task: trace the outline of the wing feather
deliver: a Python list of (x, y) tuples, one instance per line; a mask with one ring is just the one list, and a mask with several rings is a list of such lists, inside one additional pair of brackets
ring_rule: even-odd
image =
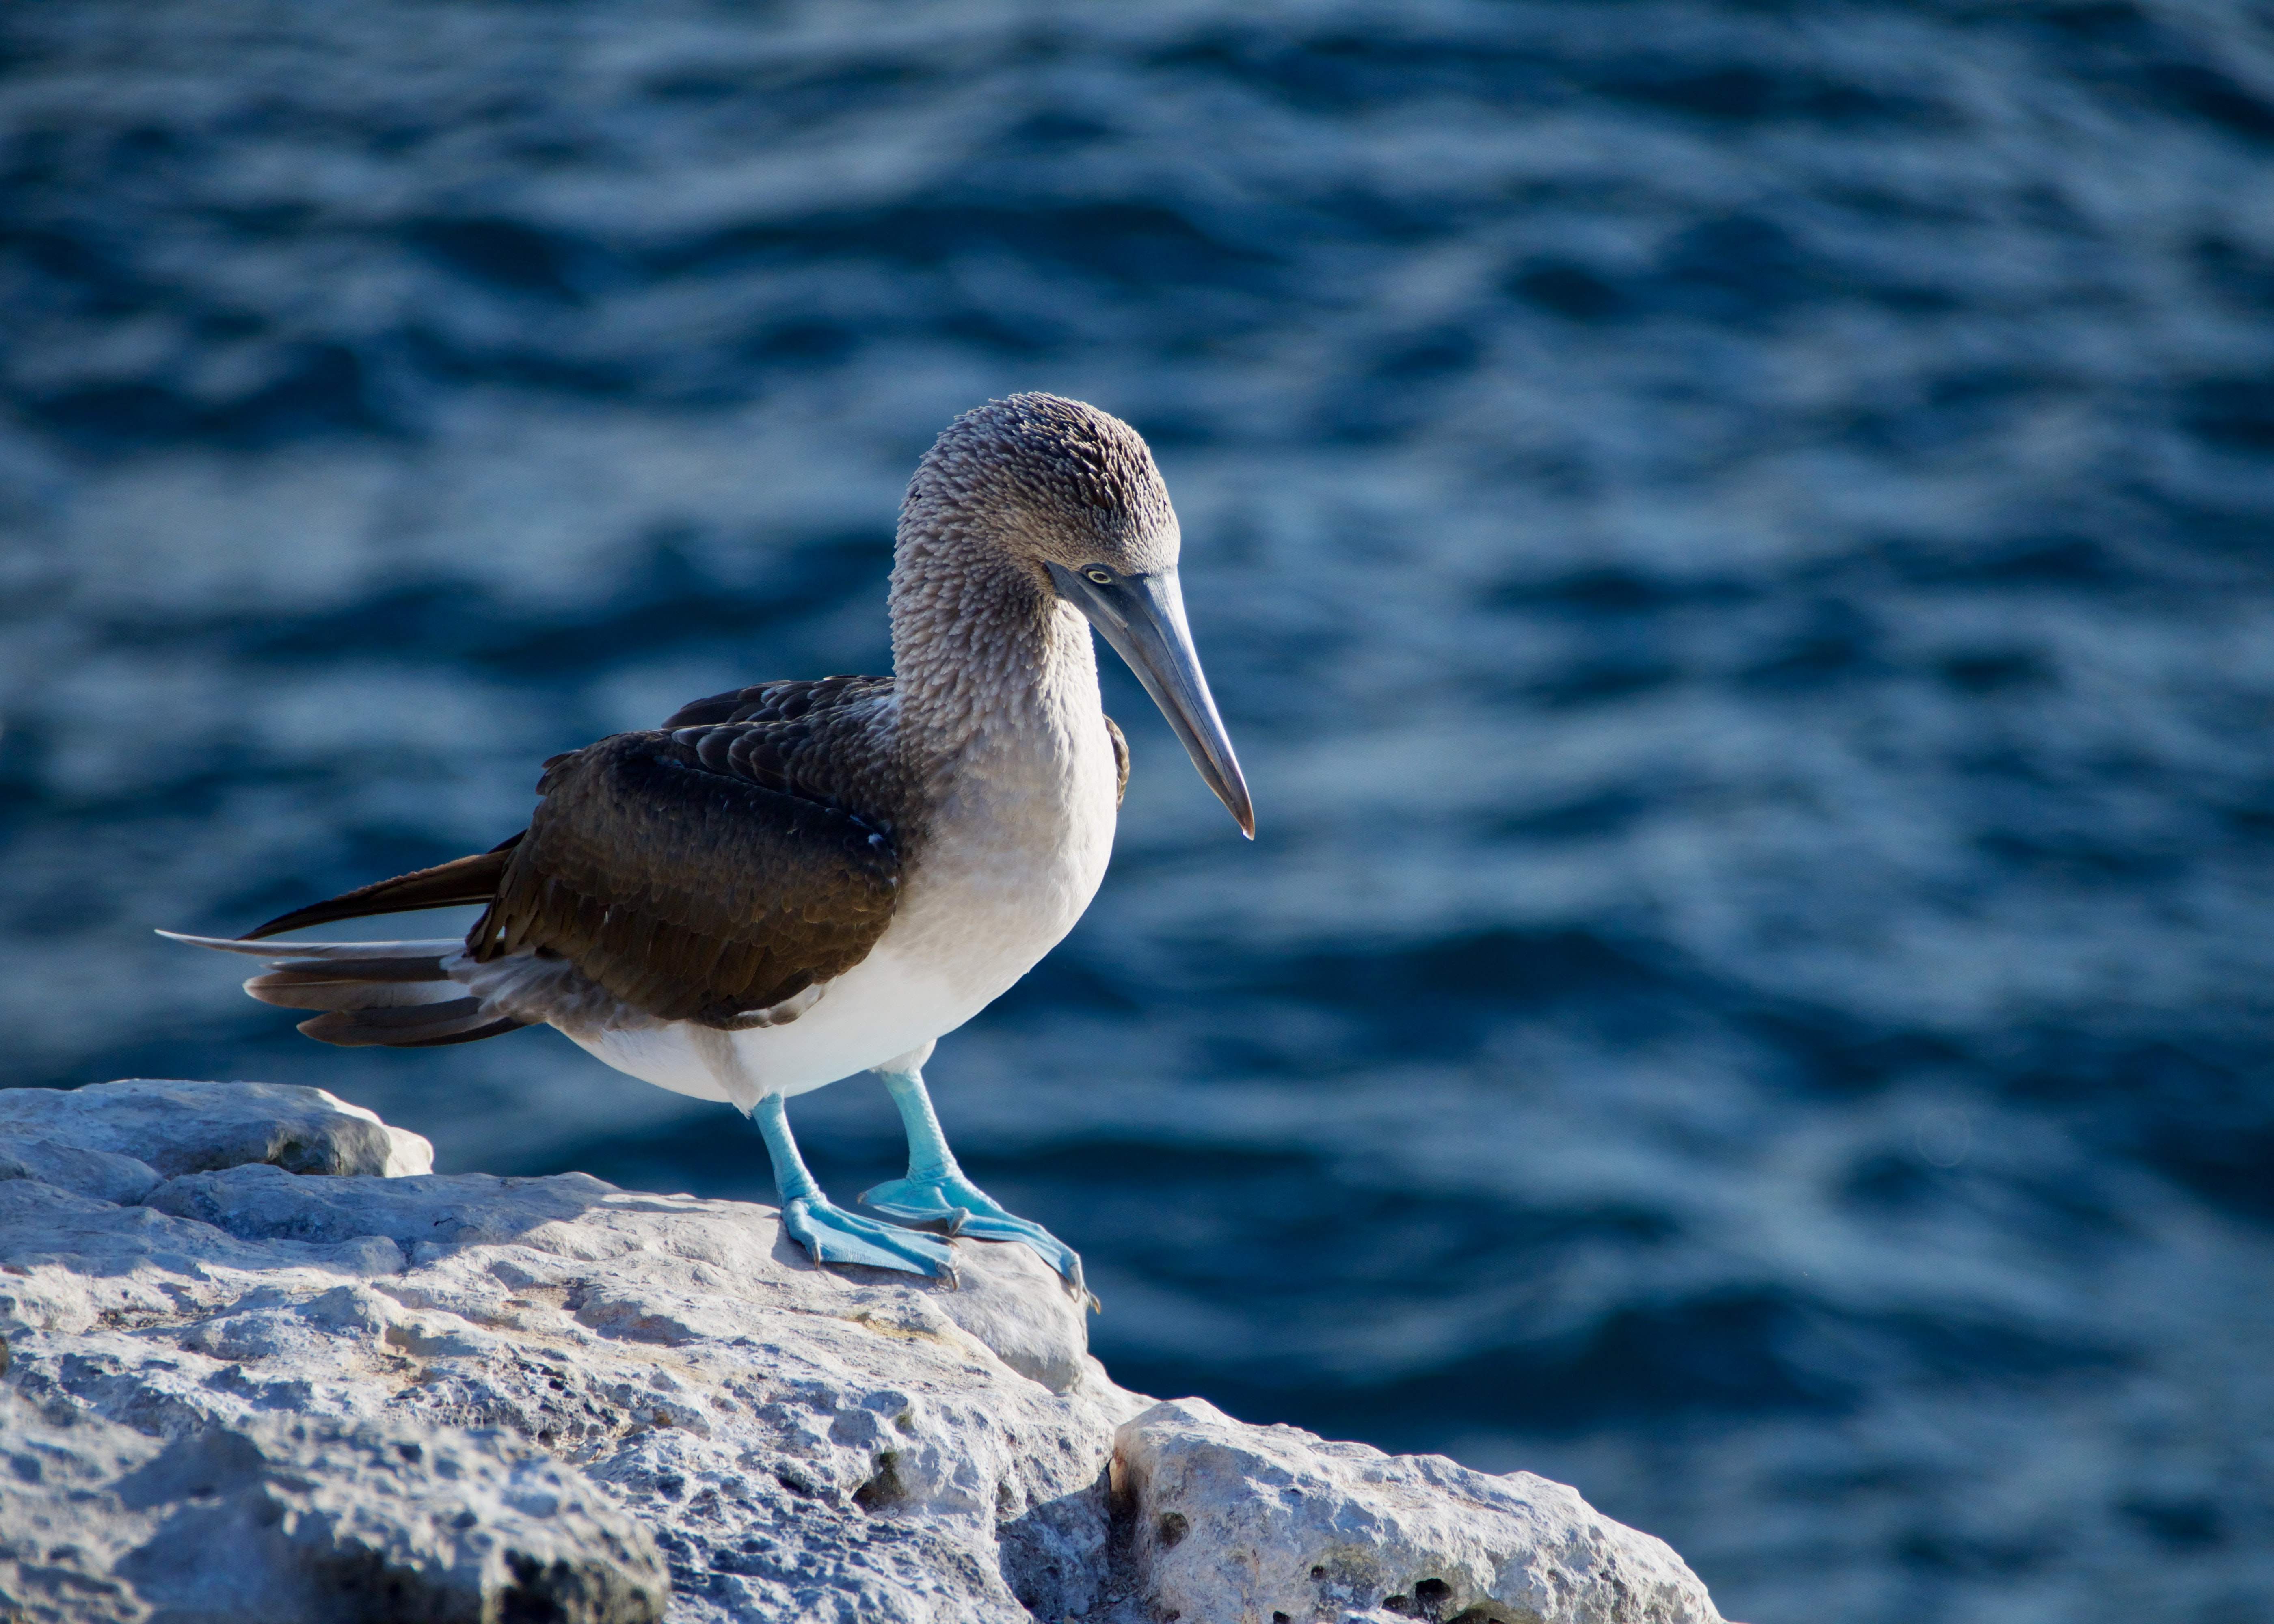
[[(487, 853), (370, 885), (268, 921), (253, 938), (347, 918), (476, 903), (487, 906), (464, 945), (481, 962), (530, 952), (562, 959), (625, 1004), (655, 1017), (731, 1026), (793, 1020), (825, 983), (861, 962), (885, 932), (898, 898), (905, 789), (879, 730), (892, 688), (890, 678), (842, 676), (745, 688), (685, 706), (662, 731), (621, 734), (546, 761), (531, 827)], [(432, 952), (398, 965), (384, 950), (434, 944), (301, 944), (253, 989), (268, 1001), (328, 1011), (301, 1029), (330, 1042), (410, 1046), (475, 1041), (522, 1024), (443, 996), (448, 975)], [(228, 951), (255, 951), (250, 943), (189, 938)], [(313, 959), (341, 961), (315, 974)]]
[(801, 718), (819, 709), (814, 695), (792, 693), (801, 715), (787, 718), (781, 695), (769, 704), (776, 718), (617, 735), (555, 760), (540, 784), (541, 804), (526, 837), (514, 847), (493, 905), (468, 940), (478, 960), (531, 950), (559, 955), (622, 1001), (659, 1018), (729, 1026), (843, 974), (866, 957), (890, 921), (899, 891), (900, 861), (885, 816), (863, 816), (817, 790), (832, 759)]

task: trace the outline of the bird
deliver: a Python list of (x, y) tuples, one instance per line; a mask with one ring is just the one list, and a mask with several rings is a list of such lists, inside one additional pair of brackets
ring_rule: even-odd
[[(1103, 709), (1092, 628), (1127, 663), (1246, 838), (1255, 834), (1250, 794), (1192, 641), (1179, 583), (1180, 525), (1142, 435), (1103, 409), (1047, 393), (1018, 393), (962, 413), (921, 458), (900, 508), (888, 593), (892, 674), (767, 681), (690, 702), (654, 729), (618, 733), (544, 762), (529, 826), (493, 847), (290, 911), (235, 939), (159, 932), (175, 941), (268, 960), (244, 988), (262, 1003), (316, 1012), (297, 1029), (328, 1044), (417, 1049), (469, 1042), (547, 1024), (610, 1067), (670, 1091), (732, 1104), (755, 1124), (767, 1148), (784, 1227), (815, 1260), (955, 1278), (953, 1238), (1024, 1243), (1092, 1306), (1079, 1253), (1040, 1225), (1013, 1215), (968, 1178), (945, 1140), (922, 1072), (937, 1041), (1012, 987), (1068, 933), (1101, 886), (1129, 772), (1126, 741)], [(907, 1130), (908, 1172), (840, 1207), (824, 1192), (803, 1162), (785, 1113), (787, 1098), (867, 1071), (880, 1077)], [(275, 944), (267, 938), (343, 920), (470, 905), (484, 909), (463, 939)]]

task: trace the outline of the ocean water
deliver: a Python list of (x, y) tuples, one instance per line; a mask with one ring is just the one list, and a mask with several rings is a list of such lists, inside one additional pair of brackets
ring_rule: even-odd
[[(548, 1032), (429, 1054), (321, 1049), (151, 926), (230, 933), (315, 896), (488, 846), (522, 824), (540, 758), (747, 680), (885, 666), (883, 591), (895, 503), (914, 458), (957, 410), (1022, 387), (1096, 401), (1149, 435), (1183, 515), (1193, 628), (1254, 790), (1260, 838), (1242, 842), (1131, 680), (1106, 675), (1136, 761), (1113, 869), (1088, 918), (1029, 980), (941, 1048), (931, 1073), (948, 1130), (981, 1182), (1082, 1248), (1105, 1304), (1095, 1343), (1124, 1384), (1497, 1470), (1539, 1470), (1673, 1543), (1751, 1624), (2274, 1619), (2274, 13), (2244, 4), (48, 4), (0, 12), (0, 996), (9, 1083), (58, 1086), (136, 1072), (319, 1083), (433, 1138), (444, 1164), (764, 1197), (764, 1157), (727, 1116), (610, 1073)], [(883, 1091), (859, 1079), (797, 1101), (793, 1115), (825, 1181), (846, 1193), (897, 1169)]]

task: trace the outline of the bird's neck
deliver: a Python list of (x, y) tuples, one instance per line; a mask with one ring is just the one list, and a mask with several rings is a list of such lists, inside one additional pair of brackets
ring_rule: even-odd
[(890, 600), (899, 727), (904, 756), (925, 773), (992, 761), (1000, 770), (1021, 762), (1045, 774), (1085, 727), (1102, 735), (1097, 670), (1088, 622), (994, 546), (962, 530), (904, 530), (896, 552)]

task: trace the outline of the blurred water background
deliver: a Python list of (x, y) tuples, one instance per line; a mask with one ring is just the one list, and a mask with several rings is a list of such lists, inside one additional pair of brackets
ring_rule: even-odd
[[(296, 4), (49, 2), (0, 12), (1, 999), (10, 1083), (60, 1086), (132, 1073), (319, 1083), (433, 1138), (446, 1169), (590, 1171), (639, 1186), (764, 1197), (760, 1147), (727, 1116), (606, 1071), (548, 1031), (427, 1054), (321, 1049), (151, 926), (230, 933), (312, 897), (491, 845), (525, 819), (538, 759), (747, 680), (885, 668), (883, 589), (896, 500), (915, 456), (957, 410), (1021, 387), (1096, 401), (1149, 435), (1182, 512), (1194, 629), (1254, 785), (1261, 838), (1246, 846), (1118, 666), (1106, 679), (1137, 763), (1112, 875), (1074, 936), (931, 1068), (947, 1126), (981, 1181), (1083, 1249), (1106, 1305), (1096, 1346), (1124, 1384), (1499, 1470), (1539, 1470), (1681, 1548), (1733, 1616), (1767, 1624), (2274, 1618), (2274, 16), (2242, 4)], [(895, 1170), (895, 1122), (863, 1079), (797, 1101), (800, 1132), (840, 1192)]]

